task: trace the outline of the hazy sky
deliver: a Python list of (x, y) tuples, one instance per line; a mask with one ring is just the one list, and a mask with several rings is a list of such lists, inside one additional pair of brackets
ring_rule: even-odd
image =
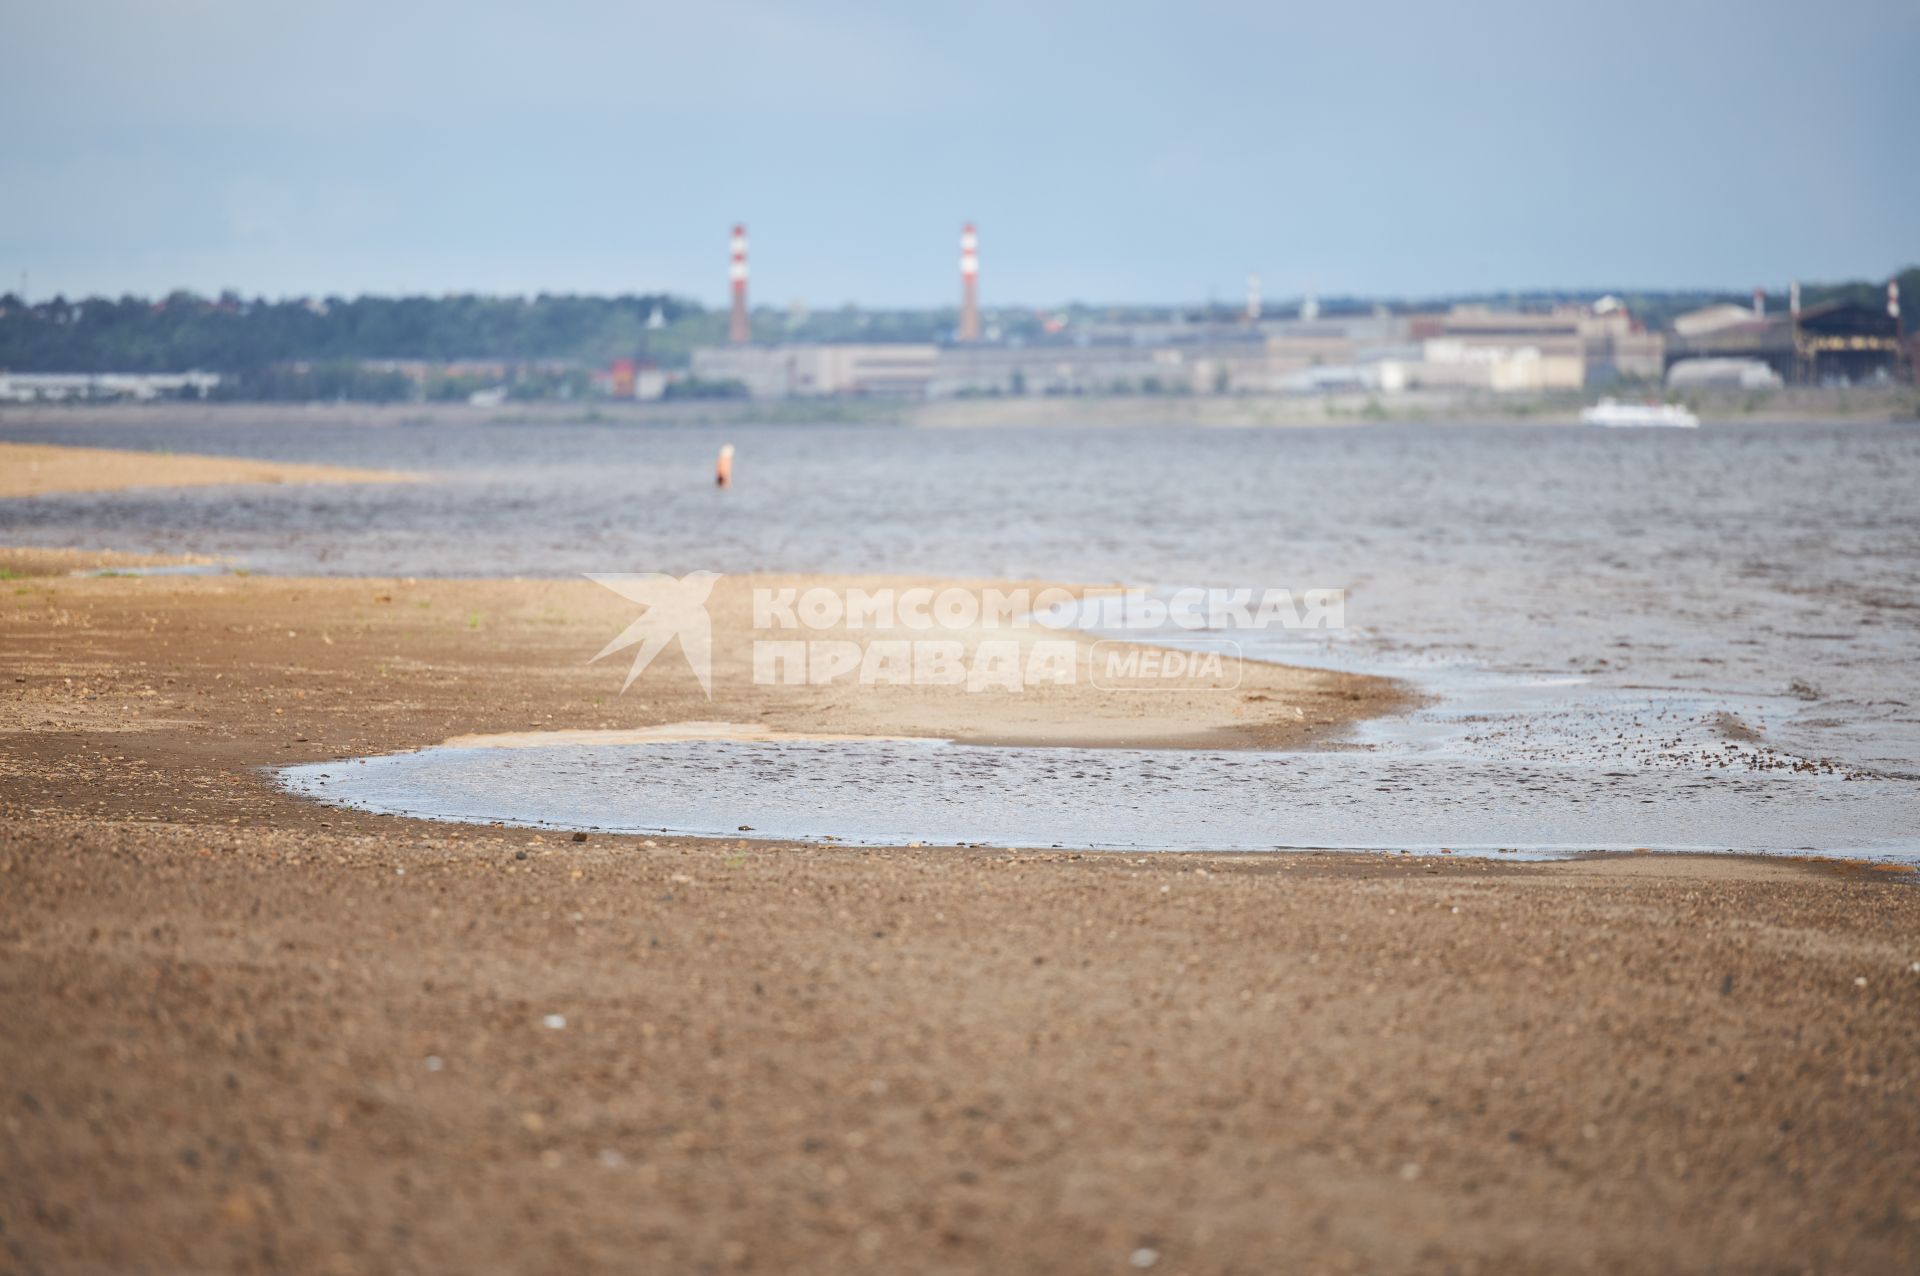
[(31, 295), (237, 289), (247, 293), (671, 290), (722, 302), (730, 223), (751, 226), (755, 301), (924, 305), (955, 297), (959, 224), (979, 222), (986, 303), (1237, 298), (1251, 269), (1275, 299), (1304, 292), (1414, 295), (1541, 286), (1726, 286), (1882, 274), (1920, 259), (1920, 4), (1911, 0), (1415, 3), (786, 4), (212, 0), (0, 0), (0, 290), (29, 270)]

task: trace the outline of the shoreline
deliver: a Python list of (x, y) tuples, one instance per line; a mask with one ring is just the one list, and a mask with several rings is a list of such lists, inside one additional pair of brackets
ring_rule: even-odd
[[(0, 405), (0, 430), (196, 424), (215, 427), (286, 428), (314, 425), (394, 428), (427, 424), (482, 426), (584, 424), (675, 427), (859, 425), (923, 428), (1007, 428), (1077, 426), (1196, 426), (1216, 428), (1317, 428), (1378, 425), (1578, 426), (1580, 410), (1600, 394), (1565, 392), (1535, 395), (1345, 392), (1321, 395), (1102, 395), (948, 399), (921, 401), (849, 398), (659, 403), (621, 401), (581, 402), (545, 401), (482, 407), (461, 403), (200, 403)], [(1913, 424), (1920, 421), (1920, 391), (1909, 385), (1839, 389), (1799, 387), (1769, 392), (1691, 391), (1684, 397), (1705, 424), (1772, 426)], [(1621, 390), (1618, 396), (1632, 401), (1661, 391)]]

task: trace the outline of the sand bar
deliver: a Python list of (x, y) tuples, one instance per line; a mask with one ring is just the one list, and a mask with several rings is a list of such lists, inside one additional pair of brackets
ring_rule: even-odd
[(0, 442), (0, 498), (28, 497), (67, 492), (115, 491), (133, 488), (199, 486), (238, 484), (326, 484), (407, 482), (417, 477), (397, 472), (200, 455)]

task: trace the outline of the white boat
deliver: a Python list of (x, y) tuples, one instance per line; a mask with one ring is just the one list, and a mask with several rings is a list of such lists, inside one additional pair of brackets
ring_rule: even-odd
[(1607, 427), (1648, 427), (1697, 428), (1700, 423), (1697, 416), (1678, 404), (1624, 403), (1605, 397), (1599, 403), (1583, 410), (1580, 417), (1582, 424)]

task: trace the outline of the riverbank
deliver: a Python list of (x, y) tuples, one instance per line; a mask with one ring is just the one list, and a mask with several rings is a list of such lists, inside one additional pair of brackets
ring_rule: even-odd
[[(619, 728), (707, 718), (848, 733), (966, 734), (970, 709), (936, 695), (901, 709), (837, 688), (754, 688), (718, 637), (710, 703), (675, 648), (621, 697), (627, 652), (586, 663), (636, 609), (586, 582), (64, 576), (77, 562), (12, 553), (0, 624), (8, 672), (0, 719), (0, 1074), (0, 1223), (21, 1269), (154, 1266), (193, 1270), (571, 1269), (1216, 1271), (1264, 1269), (1280, 1253), (1298, 1270), (1640, 1270), (1653, 1252), (1666, 1270), (1909, 1270), (1920, 1257), (1920, 1105), (1911, 1010), (1920, 979), (1920, 899), (1910, 876), (1861, 865), (1642, 856), (1541, 865), (1377, 855), (1151, 856), (571, 836), (371, 817), (299, 801), (273, 788), (263, 766), (400, 749), (472, 732)], [(1147, 722), (1071, 688), (1027, 715), (1061, 741), (1308, 743), (1403, 702), (1394, 684), (1248, 665), (1264, 701), (1203, 693)], [(725, 588), (714, 598), (716, 636), (729, 631), (744, 595)]]

